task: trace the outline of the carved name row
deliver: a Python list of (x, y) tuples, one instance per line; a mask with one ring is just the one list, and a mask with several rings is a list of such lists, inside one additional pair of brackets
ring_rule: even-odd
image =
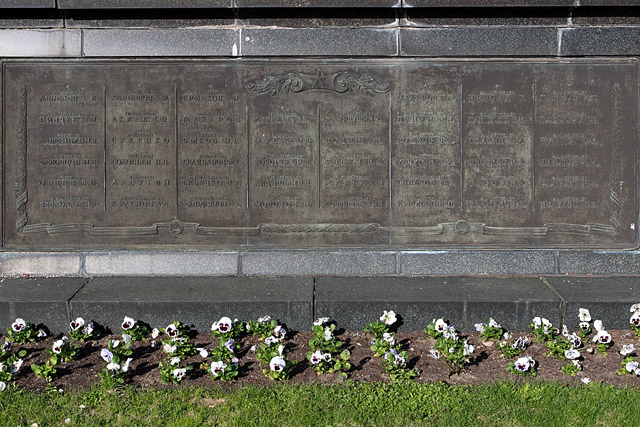
[(326, 61), (105, 62), (11, 62), (4, 65), (4, 235), (7, 248), (105, 248), (143, 245), (213, 247), (262, 246), (333, 246), (608, 247), (632, 247), (636, 245), (635, 153), (637, 109), (637, 64), (633, 61), (508, 62)]

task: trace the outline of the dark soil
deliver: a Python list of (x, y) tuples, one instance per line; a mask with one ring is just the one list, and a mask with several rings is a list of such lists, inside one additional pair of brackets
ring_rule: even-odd
[[(410, 333), (399, 333), (397, 337), (409, 352), (409, 366), (419, 371), (416, 382), (436, 382), (441, 381), (451, 384), (477, 384), (501, 381), (519, 380), (519, 377), (504, 370), (508, 362), (490, 342), (483, 344), (477, 333), (463, 334), (475, 348), (472, 362), (464, 374), (449, 376), (445, 361), (432, 359), (429, 352), (435, 342), (423, 332)], [(640, 348), (639, 340), (631, 330), (611, 331), (615, 346), (605, 355), (598, 352), (590, 342), (580, 349), (583, 360), (583, 370), (575, 378), (563, 373), (561, 369), (568, 361), (548, 356), (546, 346), (535, 343), (532, 334), (526, 334), (532, 343), (524, 354), (533, 357), (538, 363), (538, 378), (544, 381), (553, 381), (565, 384), (579, 383), (582, 377), (618, 386), (640, 386), (640, 378), (633, 375), (617, 375), (623, 357), (617, 352), (625, 344), (633, 344)], [(81, 348), (77, 360), (61, 365), (53, 385), (64, 390), (82, 390), (99, 381), (98, 373), (104, 369), (105, 364), (100, 356), (101, 349), (106, 347), (108, 339), (120, 339), (118, 335), (79, 344)], [(389, 381), (380, 364), (379, 358), (374, 357), (369, 347), (371, 340), (370, 333), (345, 331), (339, 337), (351, 352), (352, 369), (348, 373), (350, 379), (364, 382)], [(158, 370), (158, 362), (166, 359), (160, 343), (154, 348), (147, 342), (135, 342), (133, 346), (134, 354), (127, 380), (129, 384), (146, 388), (171, 387), (162, 383)], [(340, 381), (336, 374), (317, 375), (305, 358), (311, 333), (296, 333), (285, 341), (288, 360), (298, 360), (291, 373), (290, 382), (296, 384), (317, 383), (328, 384)], [(45, 391), (47, 384), (43, 379), (35, 377), (28, 365), (44, 363), (48, 357), (44, 350), (50, 347), (57, 336), (38, 342), (15, 346), (14, 351), (20, 348), (28, 351), (21, 371), (13, 378), (19, 389)], [(274, 384), (265, 377), (250, 347), (260, 341), (252, 336), (246, 336), (241, 341), (239, 376), (232, 382), (223, 385), (227, 387)], [(204, 360), (199, 356), (190, 357), (186, 362), (194, 368), (181, 383), (190, 386), (210, 386), (221, 381), (213, 381), (209, 373), (198, 368)], [(193, 340), (198, 347), (212, 348), (217, 341), (208, 334), (199, 334)]]

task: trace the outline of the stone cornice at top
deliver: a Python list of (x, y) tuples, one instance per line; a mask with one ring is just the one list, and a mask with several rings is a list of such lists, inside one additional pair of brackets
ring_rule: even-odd
[(0, 9), (6, 8), (85, 9), (181, 9), (190, 8), (194, 9), (217, 8), (225, 9), (240, 8), (428, 8), (432, 7), (445, 8), (468, 7), (574, 7), (597, 6), (640, 6), (640, 0), (0, 0)]

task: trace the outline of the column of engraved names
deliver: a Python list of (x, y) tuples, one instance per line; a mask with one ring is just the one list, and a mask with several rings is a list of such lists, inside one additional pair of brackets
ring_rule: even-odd
[[(246, 208), (246, 101), (237, 90), (242, 84), (235, 73), (225, 72), (225, 79), (204, 79), (196, 76), (184, 78), (180, 84), (178, 94), (178, 217), (185, 222), (194, 222), (209, 226), (243, 226)], [(225, 70), (220, 66), (221, 74)]]
[(385, 93), (359, 93), (354, 91), (340, 94), (328, 94), (319, 105), (321, 185), (319, 205), (323, 208), (327, 221), (338, 223), (377, 223), (383, 225), (388, 225), (389, 175), (388, 169), (389, 147), (389, 95)]
[(546, 79), (536, 83), (536, 222), (541, 224), (550, 223), (568, 223), (581, 224), (594, 223), (609, 224), (609, 163), (612, 140), (611, 111), (611, 79), (583, 65), (572, 65), (553, 69), (557, 79)]
[(463, 84), (463, 146), (464, 178), (463, 203), (465, 215), (471, 220), (493, 226), (511, 227), (528, 226), (532, 223), (533, 199), (533, 150), (533, 85), (530, 74), (524, 66), (512, 64), (496, 69), (482, 70), (480, 79), (476, 74), (466, 78)]
[(454, 76), (459, 74), (457, 67), (443, 69), (434, 67), (409, 68), (401, 77), (402, 87), (395, 93), (392, 147), (392, 194), (394, 217), (394, 226), (434, 226), (444, 222), (454, 221), (460, 219), (460, 162), (461, 82)]
[(176, 197), (175, 169), (176, 165), (175, 116), (175, 89), (173, 84), (162, 81), (161, 77), (148, 74), (142, 76), (143, 69), (129, 69), (128, 79), (112, 79), (107, 87), (107, 148), (106, 152), (107, 172), (107, 207), (110, 226), (149, 226), (157, 222), (167, 222), (175, 217)]
[(263, 95), (250, 95), (249, 108), (249, 171), (248, 200), (252, 224), (266, 223), (287, 224), (303, 223), (309, 220), (317, 204), (318, 146), (317, 104), (313, 98), (313, 92), (281, 94), (277, 96)]
[(102, 222), (104, 210), (104, 164), (103, 160), (104, 92), (103, 86), (97, 82), (84, 81), (79, 75), (74, 79), (61, 79), (57, 82), (42, 85), (32, 91), (29, 103), (31, 107), (28, 117), (29, 140), (27, 165), (30, 172), (28, 177), (29, 203), (28, 209), (29, 223), (83, 223), (98, 224)]

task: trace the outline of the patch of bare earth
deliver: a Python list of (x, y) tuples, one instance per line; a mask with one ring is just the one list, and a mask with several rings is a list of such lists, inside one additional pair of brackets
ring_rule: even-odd
[[(465, 372), (459, 375), (448, 376), (448, 370), (444, 361), (433, 359), (429, 352), (435, 342), (423, 332), (398, 333), (397, 337), (409, 352), (409, 366), (418, 371), (417, 382), (445, 382), (451, 384), (477, 384), (510, 380), (525, 381), (505, 370), (508, 362), (494, 346), (482, 343), (478, 333), (462, 334), (475, 348), (472, 362)], [(560, 371), (569, 361), (548, 356), (546, 346), (534, 342), (532, 334), (514, 334), (528, 336), (532, 343), (524, 354), (533, 357), (538, 363), (538, 379), (545, 381), (553, 381), (565, 384), (577, 383), (584, 377), (618, 386), (640, 386), (640, 378), (633, 375), (617, 375), (623, 357), (617, 352), (625, 344), (633, 344), (640, 347), (638, 340), (633, 331), (610, 331), (615, 345), (606, 355), (600, 354), (590, 342), (579, 349), (583, 358), (583, 370), (574, 378)], [(53, 385), (64, 390), (82, 390), (100, 381), (98, 374), (106, 365), (100, 356), (101, 349), (106, 348), (108, 339), (120, 339), (120, 336), (110, 336), (80, 344), (81, 349), (76, 360), (61, 365)], [(361, 382), (389, 381), (381, 366), (379, 358), (374, 357), (370, 349), (371, 334), (363, 332), (344, 331), (339, 337), (351, 352), (352, 369), (348, 373), (350, 379)], [(173, 387), (161, 382), (157, 364), (166, 358), (159, 341), (155, 348), (148, 342), (133, 343), (134, 357), (127, 379), (128, 384), (145, 388)], [(298, 361), (291, 373), (290, 382), (296, 384), (316, 383), (327, 384), (338, 382), (337, 374), (317, 375), (306, 359), (311, 332), (296, 333), (285, 341), (288, 359)], [(35, 377), (29, 366), (34, 363), (43, 364), (49, 356), (45, 352), (58, 337), (52, 337), (43, 341), (17, 346), (13, 350), (27, 349), (23, 367), (14, 379), (20, 389), (44, 391), (47, 385), (43, 379)], [(240, 387), (248, 385), (269, 385), (274, 383), (265, 377), (251, 347), (260, 342), (256, 337), (247, 336), (241, 339), (239, 377), (231, 383), (222, 384), (226, 387)], [(209, 373), (199, 368), (204, 359), (195, 355), (185, 361), (194, 368), (181, 383), (186, 386), (211, 386), (221, 381), (214, 381)], [(216, 340), (207, 334), (199, 334), (193, 340), (197, 347), (211, 348), (216, 345)], [(220, 402), (211, 401), (214, 406)]]

